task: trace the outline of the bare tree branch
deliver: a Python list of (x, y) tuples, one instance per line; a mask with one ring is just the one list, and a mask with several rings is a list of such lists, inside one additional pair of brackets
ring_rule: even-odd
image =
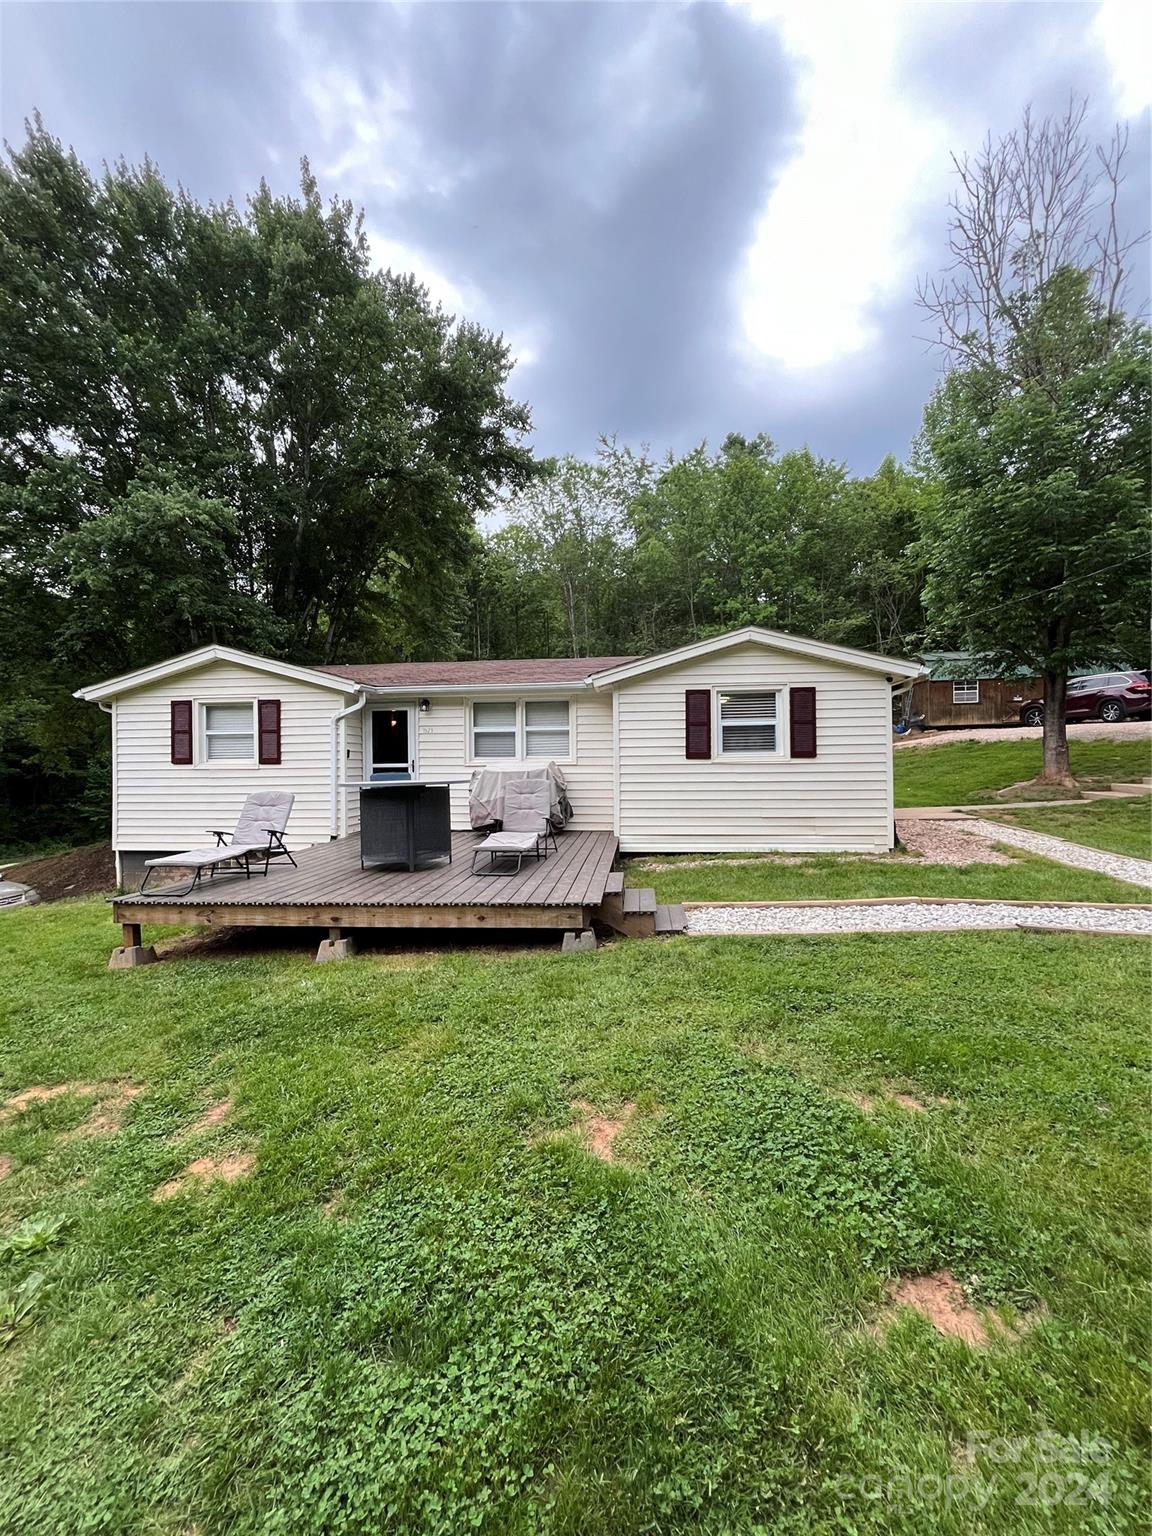
[[(994, 142), (990, 136), (974, 156), (951, 157), (959, 186), (949, 202), (949, 264), (943, 277), (922, 279), (917, 286), (917, 302), (936, 327), (931, 341), (958, 364), (1003, 366), (1014, 341), (1019, 341), (1024, 314), (1060, 270), (1074, 268), (1091, 273), (1091, 290), (1107, 321), (1106, 334), (1111, 337), (1124, 306), (1131, 253), (1147, 239), (1147, 234), (1126, 235), (1120, 224), (1119, 204), (1128, 146), (1128, 130), (1117, 124), (1108, 143), (1093, 145), (1084, 129), (1088, 101), (1072, 99), (1062, 115), (1037, 121), (1028, 107), (1019, 128)], [(1027, 351), (1017, 349), (1019, 367), (1028, 371)]]

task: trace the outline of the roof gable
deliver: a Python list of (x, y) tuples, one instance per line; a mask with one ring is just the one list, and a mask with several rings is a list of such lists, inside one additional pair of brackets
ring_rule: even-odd
[(309, 668), (258, 656), (228, 647), (213, 645), (76, 690), (74, 696), (86, 702), (96, 702), (165, 680), (216, 662), (227, 662), (261, 673), (314, 684), (340, 694), (354, 694), (359, 691), (355, 682), (326, 673), (319, 669)]
[(591, 680), (595, 688), (610, 688), (650, 673), (748, 644), (759, 645), (769, 649), (904, 680), (917, 676), (921, 670), (920, 662), (902, 660), (755, 626), (746, 627), (609, 668), (594, 675)]

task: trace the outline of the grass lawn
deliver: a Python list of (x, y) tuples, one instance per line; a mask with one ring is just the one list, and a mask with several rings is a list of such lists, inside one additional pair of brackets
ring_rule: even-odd
[[(790, 863), (737, 854), (708, 859), (638, 858), (628, 862), (627, 884), (654, 888), (659, 901), (792, 900), (903, 896), (945, 896), (1008, 900), (1148, 902), (1152, 897), (1147, 889), (1044, 859), (1004, 845), (1010, 865), (935, 865), (901, 856), (795, 855)], [(1070, 815), (1086, 814), (1077, 808)]]
[[(1032, 778), (1042, 770), (1041, 743), (1038, 735), (1034, 741), (960, 742), (950, 745), (905, 747), (894, 750), (894, 785), (896, 806), (979, 804), (991, 799), (997, 790)], [(1073, 774), (1083, 778), (1137, 782), (1152, 771), (1152, 744), (1147, 739), (1135, 741), (1077, 741), (1074, 727), (1070, 733), (1070, 758)]]
[[(113, 934), (102, 902), (13, 910), (0, 923), (2, 1098), (36, 1084), (120, 1084), (122, 1127), (87, 1120), (100, 1096), (44, 1099), (0, 1122), (0, 1242), (10, 1299), (0, 1313), (0, 1529), (31, 1533), (554, 1533), (991, 1533), (1114, 1532), (1146, 1528), (1148, 1037), (1138, 941), (1034, 934), (620, 943), (594, 954), (462, 951), (312, 966), (308, 951), (191, 957), (127, 973), (104, 970)], [(870, 1332), (890, 1277), (946, 1267), (1020, 1330), (982, 1350), (939, 1336), (915, 1314)], [(596, 1160), (571, 1130), (576, 1100), (624, 1120), (613, 1165)], [(193, 1159), (253, 1158), (246, 1176), (154, 1199)], [(1045, 1431), (1106, 1441), (1103, 1463), (1051, 1465), (1034, 1437)], [(1019, 1462), (966, 1461), (968, 1434), (1021, 1437)], [(35, 1270), (46, 1277), (21, 1330), (10, 1295)], [(233, 1104), (219, 1124), (191, 1129), (208, 1104)], [(926, 1113), (897, 1107), (893, 1090), (919, 1095)], [(877, 1096), (868, 1114), (846, 1096)]]
[(1134, 797), (1123, 801), (1097, 801), (1084, 806), (1060, 806), (989, 812), (989, 819), (1062, 838), (1104, 850), (1152, 860), (1152, 797)]

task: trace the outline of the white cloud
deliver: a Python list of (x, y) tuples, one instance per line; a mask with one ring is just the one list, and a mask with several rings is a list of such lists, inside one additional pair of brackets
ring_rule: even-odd
[(756, 19), (777, 29), (798, 70), (798, 90), (804, 114), (795, 155), (772, 190), (738, 282), (745, 343), (752, 354), (796, 370), (819, 368), (864, 350), (877, 338), (875, 311), (884, 301), (910, 287), (917, 257), (910, 238), (913, 212), (929, 177), (938, 175), (946, 148), (942, 124), (902, 102), (894, 78), (904, 12), (901, 5), (830, 0), (826, 4), (756, 3), (749, 8)]
[(1114, 107), (1121, 117), (1135, 117), (1152, 103), (1152, 10), (1145, 0), (1102, 0), (1097, 9), (1093, 24), (1093, 32), (1106, 57), (1112, 77)]

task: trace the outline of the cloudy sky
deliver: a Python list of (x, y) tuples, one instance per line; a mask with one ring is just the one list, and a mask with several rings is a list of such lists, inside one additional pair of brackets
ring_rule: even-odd
[(300, 157), (308, 155), (324, 189), (362, 204), (379, 263), (414, 270), (446, 305), (505, 333), (516, 350), (515, 393), (531, 402), (540, 452), (589, 452), (601, 431), (663, 451), (736, 430), (814, 449), (867, 472), (888, 452), (905, 455), (940, 363), (924, 345), (912, 295), (916, 275), (942, 265), (950, 156), (1014, 125), (1025, 102), (1057, 111), (1072, 92), (1088, 96), (1098, 130), (1121, 118), (1132, 124), (1131, 208), (1143, 219), (1149, 203), (1149, 7), (1121, 0), (890, 4), (877, 0), (809, 0), (805, 3), (341, 3), (6, 3), (0, 4), (0, 119), (5, 137), (17, 142), (32, 108), (89, 162), (148, 154), (201, 199), (242, 198), (264, 176), (276, 190), (292, 191)]

